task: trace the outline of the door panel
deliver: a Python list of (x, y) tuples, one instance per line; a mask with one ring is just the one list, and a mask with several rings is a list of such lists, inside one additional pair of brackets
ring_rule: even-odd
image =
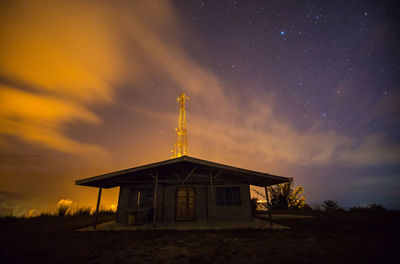
[(195, 218), (195, 203), (194, 188), (184, 187), (179, 187), (177, 188), (176, 197), (176, 220), (179, 221), (185, 221), (194, 220)]
[(185, 220), (187, 213), (187, 193), (186, 188), (179, 188), (177, 189), (176, 206), (176, 220)]
[(194, 220), (195, 218), (195, 204), (194, 189), (192, 188), (187, 188), (187, 192), (188, 206), (187, 211), (188, 209), (187, 216), (188, 220)]

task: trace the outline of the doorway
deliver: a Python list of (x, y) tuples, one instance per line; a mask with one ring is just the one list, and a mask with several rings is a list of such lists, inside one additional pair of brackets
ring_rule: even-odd
[(190, 187), (178, 187), (176, 193), (176, 221), (188, 221), (195, 220), (195, 203), (194, 188)]

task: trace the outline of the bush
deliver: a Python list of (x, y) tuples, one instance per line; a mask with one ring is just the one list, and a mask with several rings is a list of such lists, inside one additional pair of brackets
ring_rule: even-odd
[(314, 205), (311, 209), (315, 212), (319, 212), (323, 211), (323, 209), (321, 205), (319, 204)]
[(83, 206), (78, 208), (74, 211), (73, 215), (84, 216), (90, 215), (91, 213), (91, 207), (87, 206)]
[(111, 209), (106, 209), (108, 210), (104, 209), (101, 209), (103, 210), (99, 210), (99, 216), (108, 216), (115, 215), (116, 213), (115, 211)]
[(387, 209), (383, 207), (383, 205), (378, 204), (374, 203), (373, 204), (369, 204), (366, 206), (370, 209), (368, 210), (377, 211), (386, 211)]
[(71, 213), (72, 201), (67, 199), (63, 199), (58, 202), (56, 210), (56, 215), (60, 217), (63, 217)]
[(354, 212), (382, 212), (388, 210), (382, 206), (382, 205), (374, 203), (370, 204), (365, 205), (367, 206), (357, 206), (351, 207), (350, 206), (349, 211)]

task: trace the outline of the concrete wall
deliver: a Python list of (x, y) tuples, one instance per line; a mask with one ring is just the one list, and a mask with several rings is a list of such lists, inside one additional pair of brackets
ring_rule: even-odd
[[(134, 211), (138, 212), (136, 215), (136, 223), (144, 223), (148, 221), (148, 213), (151, 208), (153, 208), (153, 202), (152, 198), (146, 196), (154, 190), (154, 185), (144, 184), (141, 185), (135, 184), (136, 185), (129, 184), (120, 186), (120, 190), (118, 203), (117, 220), (118, 223), (128, 223), (128, 217), (130, 213)], [(129, 197), (131, 189), (140, 189), (143, 197), (143, 205), (139, 208), (135, 208), (129, 205)]]
[[(235, 185), (233, 184), (215, 185), (213, 189), (213, 193), (211, 196), (211, 189), (210, 185), (200, 184), (191, 184), (190, 183), (183, 185), (167, 185), (163, 186), (159, 183), (157, 194), (157, 208), (156, 217), (157, 221), (175, 221), (176, 193), (177, 187), (182, 187), (182, 186), (194, 188), (195, 196), (195, 221), (242, 221), (251, 220), (250, 195), (249, 185)], [(128, 223), (128, 214), (133, 210), (138, 210), (129, 207), (128, 204), (130, 189), (141, 189), (146, 191), (144, 192), (153, 192), (154, 188), (154, 184), (148, 185), (122, 185), (120, 188), (120, 194), (118, 204), (118, 208), (117, 223)], [(216, 205), (216, 200), (215, 187), (240, 187), (240, 193), (241, 205)], [(145, 205), (140, 209), (144, 212), (137, 214), (137, 222), (142, 223), (147, 221), (146, 214), (153, 206), (153, 203), (151, 202), (143, 204)]]
[[(209, 220), (216, 221), (251, 221), (251, 211), (250, 190), (249, 185), (216, 185), (213, 189), (213, 193), (212, 198), (209, 191), (208, 193), (208, 200), (213, 199), (209, 204)], [(240, 198), (241, 202), (240, 205), (216, 205), (216, 195), (215, 188), (217, 187), (240, 187)]]

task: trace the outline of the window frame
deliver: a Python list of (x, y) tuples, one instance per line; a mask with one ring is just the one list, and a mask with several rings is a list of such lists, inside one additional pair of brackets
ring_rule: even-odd
[(236, 206), (241, 205), (241, 188), (238, 186), (231, 186), (227, 187), (223, 186), (219, 186), (221, 187), (215, 187), (215, 195), (216, 199), (215, 201), (217, 206)]
[[(136, 189), (132, 188), (129, 192), (128, 203), (128, 207), (135, 208), (142, 208), (144, 207), (145, 199), (144, 201), (145, 195), (145, 191), (142, 189)], [(135, 199), (132, 198), (136, 197), (135, 198)]]

